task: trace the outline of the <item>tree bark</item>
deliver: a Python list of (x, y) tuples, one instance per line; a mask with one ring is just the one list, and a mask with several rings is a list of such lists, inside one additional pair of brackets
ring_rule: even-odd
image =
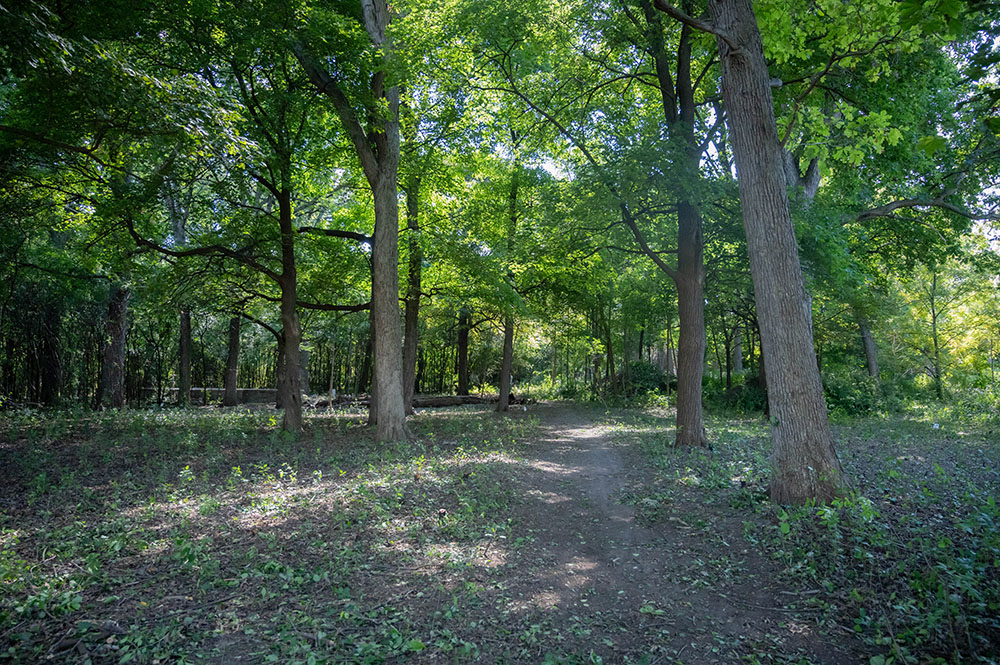
[(877, 379), (879, 376), (879, 369), (877, 353), (877, 348), (870, 327), (868, 320), (863, 317), (858, 317), (857, 321), (864, 351), (866, 360), (866, 366), (869, 376)]
[[(678, 317), (679, 329), (677, 349), (677, 415), (675, 445), (707, 446), (703, 417), (701, 397), (706, 339), (704, 316), (704, 278), (702, 220), (697, 205), (687, 197), (681, 197), (678, 203), (677, 269), (671, 275), (678, 291)], [(682, 25), (677, 51), (677, 79), (675, 84), (671, 79), (660, 16), (649, 1), (642, 3), (648, 26), (646, 38), (652, 52), (666, 121), (672, 136), (682, 140), (685, 150), (679, 172), (692, 184), (700, 180), (699, 151), (694, 134), (695, 109), (694, 88), (691, 75), (691, 27)]]
[(238, 405), (238, 375), (240, 340), (240, 333), (241, 317), (235, 316), (229, 319), (228, 351), (224, 387), (223, 406), (231, 407)]
[(288, 431), (297, 432), (302, 429), (302, 395), (300, 361), (301, 332), (297, 310), (297, 269), (295, 261), (294, 244), (295, 232), (292, 222), (291, 197), (288, 189), (282, 189), (278, 196), (281, 237), (282, 272), (278, 281), (281, 292), (280, 306), (284, 355), (283, 374), (278, 384), (281, 403), (284, 410), (282, 428)]
[(742, 375), (744, 370), (743, 361), (743, 354), (742, 333), (740, 324), (738, 322), (734, 333), (733, 352), (733, 372), (737, 375)]
[[(374, 341), (373, 407), (377, 441), (401, 440), (408, 437), (402, 379), (402, 341), (398, 303), (399, 273), (397, 185), (400, 150), (399, 119), (399, 89), (396, 85), (385, 89), (386, 71), (376, 71), (369, 82), (376, 101), (361, 107), (369, 122), (363, 127), (357, 111), (348, 99), (344, 82), (336, 75), (321, 68), (300, 42), (292, 45), (296, 56), (319, 91), (330, 98), (344, 127), (352, 142), (373, 194), (375, 225), (372, 252), (372, 314)], [(387, 66), (393, 47), (385, 32), (390, 20), (390, 9), (384, 0), (361, 0), (362, 20), (372, 44), (381, 51)]]
[(702, 384), (706, 346), (704, 312), (704, 273), (700, 215), (694, 206), (686, 202), (680, 202), (678, 210), (678, 269), (674, 280), (678, 291), (678, 309), (679, 331), (677, 350), (677, 422), (675, 444), (679, 446), (707, 446), (702, 409)]
[(469, 381), (468, 348), (470, 321), (471, 316), (470, 311), (467, 307), (463, 306), (459, 312), (457, 342), (457, 353), (458, 357), (457, 364), (458, 383), (457, 394), (461, 396), (469, 394)]
[(59, 308), (52, 303), (44, 307), (40, 365), (41, 375), (40, 397), (41, 404), (50, 405), (56, 404), (59, 399), (63, 378), (63, 371), (60, 356), (60, 347), (59, 342), (62, 314)]
[(286, 389), (284, 386), (285, 378), (285, 361), (286, 355), (283, 337), (279, 334), (276, 338), (276, 349), (275, 382), (276, 391), (275, 402), (275, 408), (279, 409), (283, 408)]
[(498, 412), (503, 412), (508, 411), (511, 387), (511, 379), (513, 352), (514, 322), (512, 314), (506, 314), (504, 321), (503, 358), (499, 384), (499, 398), (496, 410)]
[(735, 160), (768, 385), (773, 445), (773, 473), (770, 491), (772, 500), (780, 504), (801, 504), (809, 501), (828, 502), (839, 493), (843, 472), (835, 452), (809, 327), (808, 297), (805, 290), (783, 174), (781, 149), (778, 139), (768, 73), (756, 20), (750, 0), (710, 0), (709, 7), (718, 38), (724, 98)]
[(933, 355), (932, 359), (933, 365), (933, 375), (936, 397), (939, 401), (944, 399), (944, 394), (942, 381), (941, 348), (938, 327), (939, 312), (937, 305), (937, 289), (938, 275), (936, 271), (932, 275), (932, 282), (929, 300), (931, 317), (932, 329)]
[(189, 406), (191, 402), (191, 390), (192, 386), (191, 369), (192, 344), (190, 311), (186, 307), (182, 306), (179, 313), (179, 366), (178, 403), (182, 406)]
[[(499, 383), (499, 399), (496, 412), (504, 412), (508, 410), (509, 404), (510, 388), (513, 353), (514, 320), (513, 315), (513, 303), (507, 303), (504, 320), (503, 358)], [(515, 163), (511, 179), (508, 203), (508, 215), (506, 233), (506, 239), (507, 261), (510, 262), (510, 254), (514, 246), (517, 227), (518, 213), (518, 192), (520, 173), (520, 165)], [(508, 270), (507, 278), (513, 292), (513, 277)], [(511, 132), (515, 148), (518, 141), (516, 133)]]
[(415, 387), (416, 365), (416, 357), (419, 329), (419, 309), (421, 292), (422, 252), (420, 241), (419, 214), (419, 198), (420, 176), (410, 176), (406, 191), (407, 213), (407, 224), (409, 239), (408, 281), (405, 305), (404, 326), (403, 371), (404, 404), (407, 415), (413, 414), (413, 399)]
[(127, 324), (127, 312), (130, 293), (128, 288), (119, 284), (114, 284), (110, 291), (106, 329), (106, 337), (102, 367), (102, 397), (104, 406), (119, 409), (125, 407), (125, 375)]

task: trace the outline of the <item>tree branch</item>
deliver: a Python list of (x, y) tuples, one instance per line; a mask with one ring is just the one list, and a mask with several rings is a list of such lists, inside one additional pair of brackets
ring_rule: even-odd
[(313, 59), (301, 42), (297, 41), (293, 45), (294, 54), (319, 92), (330, 98), (341, 121), (348, 133), (355, 147), (367, 178), (373, 186), (378, 176), (378, 162), (358, 117), (338, 82)]
[(307, 226), (305, 227), (300, 227), (298, 233), (305, 233), (315, 235), (324, 235), (330, 237), (336, 237), (353, 240), (363, 244), (372, 244), (373, 240), (370, 236), (357, 232), (335, 229), (327, 229), (316, 227)]
[(679, 10), (664, 0), (654, 0), (654, 5), (657, 9), (678, 21), (700, 31), (712, 34), (716, 36), (726, 43), (733, 52), (740, 52), (741, 50), (731, 39), (728, 35), (718, 29), (710, 23), (692, 17)]

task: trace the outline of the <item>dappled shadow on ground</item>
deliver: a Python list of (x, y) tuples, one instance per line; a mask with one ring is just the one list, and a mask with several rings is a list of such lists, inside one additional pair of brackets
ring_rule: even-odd
[(476, 407), (423, 413), (413, 422), (414, 442), (375, 446), (356, 416), (315, 416), (298, 440), (277, 434), (267, 412), (219, 420), (218, 415), (179, 416), (138, 426), (126, 419), (41, 433), (8, 427), (2, 462), (17, 469), (4, 489), (3, 564), (8, 592), (0, 638), (13, 648), (13, 661), (114, 662), (131, 652), (139, 662), (386, 662), (582, 663), (731, 662), (855, 662), (867, 656), (847, 630), (820, 620), (816, 589), (791, 587), (778, 565), (753, 546), (753, 534), (776, 528), (744, 503), (759, 497), (759, 449), (718, 461), (703, 451), (675, 451), (670, 475), (657, 472), (636, 449), (668, 440), (669, 415), (653, 415), (622, 428), (624, 415), (558, 405), (500, 416)]

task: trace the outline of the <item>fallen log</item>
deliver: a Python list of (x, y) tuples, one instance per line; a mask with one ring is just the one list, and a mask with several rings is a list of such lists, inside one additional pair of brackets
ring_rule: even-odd
[[(472, 395), (456, 396), (415, 396), (413, 403), (414, 408), (436, 408), (474, 404), (485, 404), (496, 403), (498, 397), (492, 396), (487, 397)], [(333, 402), (335, 406), (351, 406), (366, 407), (370, 404), (368, 395), (356, 397), (338, 395)], [(308, 403), (308, 408), (329, 408), (331, 402), (327, 399)], [(511, 395), (510, 404), (528, 404), (527, 398)]]

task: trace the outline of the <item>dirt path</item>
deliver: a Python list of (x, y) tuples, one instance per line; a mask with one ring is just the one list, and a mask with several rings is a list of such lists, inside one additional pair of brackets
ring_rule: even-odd
[(535, 539), (521, 556), (518, 579), (511, 587), (514, 607), (523, 614), (543, 618), (556, 626), (576, 625), (576, 638), (565, 645), (587, 655), (591, 649), (604, 663), (635, 662), (736, 663), (763, 649), (776, 656), (807, 657), (813, 663), (851, 663), (858, 657), (842, 651), (830, 638), (819, 635), (807, 612), (789, 606), (805, 597), (800, 590), (782, 588), (775, 582), (779, 569), (752, 549), (743, 535), (744, 520), (754, 520), (754, 515), (725, 506), (682, 500), (660, 506), (649, 503), (641, 507), (643, 516), (655, 511), (655, 518), (647, 528), (634, 506), (623, 503), (623, 490), (652, 481), (652, 472), (635, 451), (616, 443), (608, 428), (599, 424), (601, 413), (566, 406), (542, 406), (536, 409), (545, 435), (531, 446), (525, 473), (518, 481), (526, 498), (517, 517)]

